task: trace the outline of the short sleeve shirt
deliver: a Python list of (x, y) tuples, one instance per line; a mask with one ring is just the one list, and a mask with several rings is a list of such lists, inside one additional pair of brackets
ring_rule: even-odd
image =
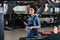
[[(29, 17), (28, 22), (28, 26), (30, 26), (33, 22), (33, 26), (36, 26), (36, 20), (38, 24), (37, 26), (41, 26), (40, 20), (38, 16), (39, 15), (35, 15), (31, 17)], [(32, 33), (33, 36), (37, 36), (38, 34), (38, 30), (39, 29), (35, 28), (31, 30), (29, 30), (28, 35), (29, 36), (31, 36)], [(34, 18), (34, 16), (35, 16), (35, 17)]]

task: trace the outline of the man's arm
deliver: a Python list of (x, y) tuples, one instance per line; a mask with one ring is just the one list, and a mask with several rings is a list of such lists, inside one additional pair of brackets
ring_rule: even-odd
[(22, 22), (26, 25), (24, 26), (28, 26), (28, 23), (24, 22)]
[(29, 27), (29, 29), (36, 28), (40, 28), (40, 26), (33, 26)]

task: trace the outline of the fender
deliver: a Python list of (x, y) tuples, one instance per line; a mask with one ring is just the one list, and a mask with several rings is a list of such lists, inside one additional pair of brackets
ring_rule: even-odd
[(55, 3), (51, 1), (53, 0), (47, 0), (48, 3), (53, 7), (60, 7), (60, 3)]

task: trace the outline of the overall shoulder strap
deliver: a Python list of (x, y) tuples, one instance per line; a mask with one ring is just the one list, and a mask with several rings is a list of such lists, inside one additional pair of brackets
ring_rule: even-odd
[[(35, 20), (36, 14), (33, 18), (33, 22)], [(37, 20), (34, 22), (36, 22), (36, 26), (38, 26)]]

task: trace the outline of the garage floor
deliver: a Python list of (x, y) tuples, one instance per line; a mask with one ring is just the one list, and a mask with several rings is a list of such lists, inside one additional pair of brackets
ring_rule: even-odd
[[(4, 33), (4, 40), (19, 40), (20, 37), (26, 37), (26, 33), (25, 29), (16, 29), (13, 31), (9, 31), (5, 30)], [(38, 30), (46, 30), (47, 31), (51, 29), (52, 31), (53, 29), (53, 27), (44, 27), (46, 28), (42, 28)]]

